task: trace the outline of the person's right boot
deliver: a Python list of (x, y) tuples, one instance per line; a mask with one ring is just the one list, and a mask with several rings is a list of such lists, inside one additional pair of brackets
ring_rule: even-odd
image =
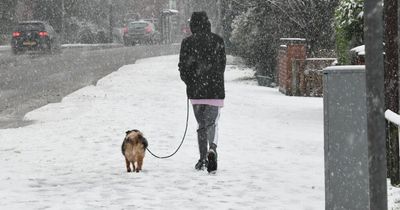
[(208, 161), (207, 170), (209, 173), (213, 172), (217, 170), (217, 153), (216, 149), (217, 145), (213, 144), (212, 144), (208, 152), (207, 157)]

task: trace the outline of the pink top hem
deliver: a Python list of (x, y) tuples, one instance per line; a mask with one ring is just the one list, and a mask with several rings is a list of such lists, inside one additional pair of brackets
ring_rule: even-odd
[(193, 105), (200, 104), (204, 104), (214, 106), (223, 107), (224, 105), (224, 99), (190, 99), (192, 104)]

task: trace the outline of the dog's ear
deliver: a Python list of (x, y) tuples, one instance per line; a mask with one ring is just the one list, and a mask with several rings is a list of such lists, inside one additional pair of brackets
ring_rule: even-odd
[(141, 132), (139, 130), (135, 129), (131, 130), (126, 131), (126, 135), (127, 135), (132, 132)]

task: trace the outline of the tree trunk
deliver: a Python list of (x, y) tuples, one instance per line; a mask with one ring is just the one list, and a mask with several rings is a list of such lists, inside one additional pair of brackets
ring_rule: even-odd
[[(389, 109), (396, 113), (400, 112), (399, 111), (399, 103), (398, 66), (398, 46), (397, 37), (398, 33), (397, 18), (398, 18), (397, 13), (397, 0), (385, 0), (384, 4), (385, 36), (385, 109)], [(396, 185), (400, 184), (400, 179), (399, 156), (397, 127), (387, 125), (387, 139), (388, 153), (387, 151), (388, 159), (388, 175), (391, 179), (392, 185)]]

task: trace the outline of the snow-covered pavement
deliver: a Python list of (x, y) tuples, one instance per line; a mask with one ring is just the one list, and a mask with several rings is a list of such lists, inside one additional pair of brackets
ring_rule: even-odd
[(98, 81), (97, 85), (83, 88), (65, 97), (60, 103), (50, 104), (27, 114), (25, 119), (37, 121), (28, 127), (0, 130), (0, 209), (199, 209), (260, 209), (283, 210), (324, 210), (323, 110), (322, 98), (290, 97), (280, 94), (277, 89), (257, 86), (254, 80), (249, 79), (253, 74), (252, 70), (228, 64), (226, 71), (226, 98), (219, 125), (219, 169), (216, 175), (210, 175), (205, 171), (195, 171), (194, 166), (198, 159), (195, 121), (191, 110), (187, 137), (180, 151), (170, 159), (159, 160), (146, 153), (143, 173), (126, 173), (120, 148), (126, 129), (140, 129), (148, 140), (150, 149), (160, 155), (167, 155), (174, 151), (182, 137), (185, 125), (186, 109), (185, 85), (180, 80), (177, 69), (178, 55), (139, 60), (136, 64), (126, 66)]

